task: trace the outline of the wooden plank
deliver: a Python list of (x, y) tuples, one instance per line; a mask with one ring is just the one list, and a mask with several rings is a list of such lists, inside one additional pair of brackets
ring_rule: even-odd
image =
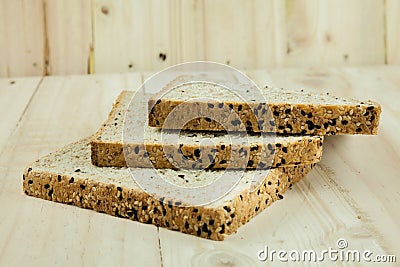
[[(266, 265), (257, 260), (257, 252), (267, 245), (270, 249), (291, 251), (295, 249), (300, 251), (312, 249), (321, 251), (330, 247), (337, 248), (336, 243), (339, 238), (346, 238), (350, 249), (369, 250), (376, 254), (395, 254), (400, 248), (396, 237), (400, 235), (399, 215), (395, 210), (399, 199), (398, 174), (400, 170), (397, 164), (400, 160), (398, 154), (393, 147), (398, 147), (400, 142), (394, 135), (387, 134), (399, 116), (398, 112), (383, 114), (380, 135), (367, 137), (339, 136), (328, 137), (325, 142), (323, 159), (307, 177), (285, 194), (284, 200), (275, 203), (239, 230), (237, 234), (229, 237), (223, 242), (215, 242), (160, 229), (160, 241), (164, 266), (186, 266), (188, 262), (195, 266), (221, 265), (240, 266)], [(297, 69), (269, 71), (254, 71), (247, 74), (260, 85), (268, 84), (296, 89), (305, 88), (317, 91), (328, 90), (333, 93), (355, 97), (374, 98), (380, 93), (381, 97), (376, 99), (384, 104), (391, 102), (390, 107), (395, 105), (391, 99), (398, 99), (399, 73), (400, 69), (376, 68), (369, 70), (355, 68), (349, 69)], [(381, 93), (381, 88), (387, 88), (390, 93), (386, 95)]]
[(33, 77), (29, 78), (6, 78), (0, 79), (0, 119), (1, 123), (0, 134), (0, 155), (2, 154), (4, 146), (5, 146), (10, 136), (14, 131), (31, 98), (40, 82), (42, 78), (40, 77)]
[(70, 142), (93, 133), (106, 118), (112, 103), (120, 91), (127, 88), (136, 89), (141, 83), (140, 74), (128, 74), (126, 75), (107, 75), (56, 77), (45, 78), (25, 114), (17, 130), (7, 145), (4, 155), (0, 159), (1, 164), (0, 207), (0, 265), (9, 266), (19, 266), (28, 265), (39, 266), (56, 265), (87, 266), (106, 265), (130, 266), (134, 264), (140, 266), (160, 266), (160, 260), (157, 227), (141, 224), (74, 207), (27, 197), (21, 191), (21, 175), (25, 167), (30, 161)]
[(28, 76), (33, 75), (42, 75), (44, 72), (44, 44), (43, 9), (42, 0), (13, 0), (8, 1), (0, 1), (0, 77)]
[(91, 0), (53, 1), (44, 0), (45, 4), (46, 30), (49, 51), (48, 60), (49, 60), (47, 70), (49, 75), (57, 75), (82, 74), (89, 73), (88, 65), (92, 42), (91, 11)]
[(273, 66), (281, 66), (285, 55), (285, 44), (282, 29), (284, 26), (284, 1), (260, 1), (256, 0), (248, 1), (242, 1), (238, 0), (226, 2), (227, 1), (205, 1), (204, 3), (204, 20), (205, 60), (215, 61), (233, 66), (242, 69), (261, 68)]
[(167, 1), (159, 0), (149, 1), (143, 0), (135, 1), (121, 0), (117, 1), (107, 0), (93, 0), (93, 6), (94, 40), (95, 69), (96, 73), (134, 71), (159, 70), (177, 62), (175, 49), (179, 49), (176, 45), (176, 33), (177, 25), (175, 25), (177, 19), (175, 1)]
[(386, 0), (386, 7), (385, 11), (386, 17), (386, 44), (387, 62), (385, 63), (392, 64), (400, 64), (400, 19), (398, 14), (400, 13), (400, 2), (397, 0)]
[[(350, 191), (352, 197), (358, 205), (367, 215), (387, 242), (387, 247), (395, 251), (400, 249), (392, 233), (400, 233), (398, 222), (400, 218), (398, 216), (396, 203), (399, 199), (398, 180), (400, 153), (394, 148), (400, 146), (396, 132), (400, 129), (398, 124), (399, 114), (399, 109), (393, 99), (400, 99), (398, 88), (400, 84), (400, 68), (372, 67), (369, 68), (317, 69), (282, 71), (277, 70), (269, 72), (272, 78), (280, 86), (295, 89), (303, 88), (332, 93), (336, 95), (362, 99), (372, 99), (378, 101), (383, 107), (383, 113), (381, 119), (379, 135), (366, 137), (345, 136), (341, 137), (331, 137), (326, 140), (323, 159), (329, 169), (336, 173), (335, 180), (340, 186)], [(385, 93), (381, 93), (384, 87)], [(387, 199), (393, 199), (388, 203)]]
[(359, 0), (351, 1), (341, 0), (323, 1), (319, 0), (305, 1), (300, 1), (286, 0), (286, 7), (287, 55), (284, 64), (286, 66), (326, 66), (383, 64), (385, 60), (384, 27), (384, 0)]

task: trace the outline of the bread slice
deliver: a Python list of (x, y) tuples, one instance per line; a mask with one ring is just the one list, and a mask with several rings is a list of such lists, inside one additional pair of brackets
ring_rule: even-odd
[[(223, 197), (209, 204), (202, 206), (184, 206), (176, 200), (151, 197), (137, 185), (131, 176), (127, 168), (104, 168), (93, 166), (90, 160), (90, 139), (86, 138), (39, 159), (27, 167), (23, 175), (23, 191), (28, 195), (48, 200), (77, 206), (112, 215), (162, 227), (206, 238), (217, 240), (223, 240), (225, 236), (236, 232), (239, 227), (247, 222), (276, 200), (283, 198), (282, 194), (296, 182), (305, 176), (313, 166), (312, 164), (277, 168), (267, 171), (247, 171), (243, 172), (231, 171), (233, 175), (237, 175), (241, 178), (236, 187)], [(182, 180), (180, 175), (185, 174), (190, 185), (195, 184), (195, 180), (202, 184), (207, 184), (223, 171), (207, 171), (203, 170), (196, 174), (165, 169), (159, 171), (165, 179), (178, 184)], [(249, 186), (256, 175), (264, 177), (258, 187), (254, 190)], [(145, 177), (151, 169), (140, 169)]]
[[(129, 104), (135, 92), (125, 91), (120, 94), (113, 107), (107, 120), (94, 136), (91, 142), (92, 163), (97, 166), (104, 166), (126, 167), (125, 157), (127, 156), (130, 167), (149, 167), (175, 169), (181, 168), (188, 169), (220, 169), (224, 168), (235, 169), (250, 169), (275, 167), (314, 163), (321, 159), (323, 136), (304, 136), (246, 135), (246, 133), (233, 133), (229, 134), (204, 132), (173, 132), (179, 136), (179, 142), (173, 143), (167, 143), (174, 134), (170, 131), (161, 132), (159, 128), (147, 127), (147, 100), (151, 95), (138, 98), (145, 100), (130, 107)], [(130, 135), (136, 137), (143, 135), (143, 139), (138, 139), (123, 143), (122, 136), (124, 129), (124, 121), (132, 124), (132, 128), (125, 125), (125, 131), (131, 130)], [(214, 142), (210, 144), (204, 144), (200, 149), (200, 143), (208, 138)], [(146, 135), (142, 134), (145, 127)], [(161, 141), (162, 137), (165, 142)]]
[[(313, 94), (302, 91), (298, 92), (266, 87), (258, 91), (255, 87), (243, 86), (236, 86), (237, 95), (219, 85), (203, 82), (191, 82), (194, 78), (187, 76), (180, 76), (149, 100), (149, 126), (176, 129), (220, 131), (224, 130), (222, 123), (227, 130), (236, 131), (271, 132), (298, 134), (332, 135), (339, 134), (360, 134), (373, 135), (377, 134), (381, 111), (381, 107), (378, 103), (371, 101), (360, 101), (347, 98), (337, 97), (326, 94)], [(166, 126), (166, 118), (179, 105), (179, 112), (175, 112), (172, 120)], [(187, 118), (194, 118), (182, 127), (181, 121)]]

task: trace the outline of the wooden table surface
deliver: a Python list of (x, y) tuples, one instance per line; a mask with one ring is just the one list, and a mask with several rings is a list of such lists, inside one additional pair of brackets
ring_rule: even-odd
[(22, 191), (22, 174), (26, 165), (37, 158), (78, 139), (94, 133), (106, 117), (114, 100), (121, 90), (138, 88), (147, 74), (138, 73), (82, 76), (36, 77), (0, 79), (0, 179), (0, 266), (45, 266), (49, 265), (76, 266), (240, 266), (266, 265), (257, 259), (257, 252), (267, 245), (271, 249), (299, 250), (312, 249), (319, 251), (330, 247), (335, 248), (338, 238), (347, 239), (349, 249), (370, 250), (375, 254), (395, 254), (400, 262), (400, 67), (377, 66), (378, 67), (307, 69), (255, 70), (246, 73), (258, 83), (294, 89), (302, 88), (327, 91), (340, 96), (377, 100), (383, 107), (379, 136), (334, 136), (326, 138), (323, 159), (307, 177), (285, 194), (284, 199), (272, 205), (233, 235), (220, 242), (207, 240), (74, 207), (25, 196)]

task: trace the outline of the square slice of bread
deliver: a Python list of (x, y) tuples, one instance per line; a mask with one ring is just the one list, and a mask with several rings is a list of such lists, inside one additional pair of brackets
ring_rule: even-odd
[[(263, 169), (274, 167), (316, 163), (321, 159), (323, 136), (306, 136), (258, 135), (237, 132), (233, 133), (219, 133), (180, 131), (164, 131), (147, 125), (147, 100), (151, 95), (139, 97), (142, 102), (131, 106), (130, 102), (135, 93), (131, 91), (124, 91), (118, 97), (106, 121), (94, 136), (91, 142), (91, 155), (93, 164), (97, 166), (108, 167), (112, 166), (117, 167), (147, 167), (177, 169), (181, 167), (188, 169), (245, 169)], [(179, 136), (175, 143), (167, 143), (174, 135)], [(126, 132), (133, 137), (143, 136), (134, 140), (128, 140)], [(206, 139), (211, 140), (212, 143), (201, 143)], [(123, 140), (123, 131), (126, 138)]]
[[(27, 167), (23, 175), (23, 190), (27, 195), (89, 209), (119, 217), (154, 225), (181, 232), (215, 240), (223, 240), (225, 236), (235, 232), (243, 225), (275, 201), (283, 198), (282, 194), (296, 182), (305, 176), (313, 166), (312, 164), (276, 168), (268, 171), (253, 170), (239, 172), (231, 170), (232, 174), (237, 174), (241, 179), (233, 189), (221, 198), (209, 204), (198, 206), (183, 206), (176, 200), (172, 199), (154, 198), (140, 188), (130, 174), (129, 169), (112, 167), (106, 168), (97, 167), (91, 164), (90, 155), (90, 139), (88, 138), (68, 145), (59, 150), (39, 159)], [(164, 178), (172, 182), (179, 180), (183, 172), (191, 183), (197, 181), (201, 184), (206, 184), (224, 171), (208, 171), (202, 170), (196, 175), (185, 172), (166, 169), (159, 172)], [(249, 186), (255, 175), (262, 177), (261, 182), (255, 189)], [(143, 176), (148, 175), (149, 169), (140, 169)]]
[[(149, 125), (153, 127), (160, 127), (172, 129), (180, 128), (190, 130), (223, 131), (224, 129), (221, 123), (215, 123), (215, 121), (223, 122), (225, 129), (233, 131), (271, 132), (295, 134), (327, 135), (348, 134), (358, 134), (373, 135), (377, 134), (381, 111), (381, 107), (378, 103), (371, 101), (361, 101), (348, 98), (332, 96), (328, 94), (314, 94), (301, 91), (291, 91), (278, 88), (260, 88), (234, 85), (236, 91), (228, 90), (219, 85), (205, 82), (193, 82), (197, 78), (189, 76), (180, 76), (169, 84), (158, 93), (149, 99), (148, 107), (149, 111)], [(178, 105), (180, 112), (174, 112), (173, 119), (166, 122), (167, 118)], [(181, 121), (187, 118), (194, 118), (189, 122), (182, 127)], [(207, 112), (208, 116), (199, 116), (199, 110)]]

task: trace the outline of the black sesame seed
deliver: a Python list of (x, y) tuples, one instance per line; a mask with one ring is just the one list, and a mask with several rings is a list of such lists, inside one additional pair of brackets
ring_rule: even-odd
[(218, 106), (220, 108), (222, 108), (224, 104), (223, 103), (219, 103)]
[(241, 195), (240, 194), (240, 199), (243, 200), (243, 196)]
[(229, 108), (232, 109), (233, 109), (233, 104), (229, 104)]
[(50, 189), (48, 193), (48, 195), (51, 199), (53, 194), (53, 189)]
[(273, 113), (274, 116), (279, 116), (280, 115), (278, 111), (276, 110), (274, 110)]
[(155, 214), (159, 212), (157, 211), (159, 211), (157, 207), (155, 207), (153, 209), (153, 213)]
[(71, 177), (69, 181), (69, 183), (73, 183), (74, 181), (74, 177)]
[(202, 229), (198, 228), (197, 232), (196, 232), (199, 237), (201, 234), (201, 230)]
[(255, 145), (251, 147), (250, 150), (251, 151), (257, 151), (259, 147), (258, 145)]
[(232, 218), (236, 217), (235, 216), (235, 213), (231, 213), (230, 216)]
[(200, 149), (195, 149), (194, 154), (196, 157), (200, 157)]
[(24, 173), (22, 176), (24, 181), (26, 179)]
[(169, 227), (170, 227), (170, 225), (168, 221), (166, 221), (166, 226)]
[(271, 144), (268, 144), (267, 146), (268, 150), (272, 150), (273, 148)]
[(312, 113), (310, 111), (307, 115), (308, 118), (312, 118)]
[(361, 132), (363, 130), (361, 128), (357, 128), (356, 131), (357, 132)]
[(374, 106), (370, 106), (366, 109), (369, 110), (373, 110), (374, 108)]
[(225, 226), (223, 223), (221, 226), (221, 231), (220, 229), (219, 233), (222, 234), (225, 232)]
[(272, 182), (270, 181), (268, 181), (268, 185), (272, 185)]
[(286, 164), (286, 162), (284, 158), (282, 158), (281, 161), (282, 164)]
[(221, 159), (220, 164), (226, 164), (228, 162), (226, 160), (222, 160)]
[(370, 118), (370, 122), (371, 121), (375, 120), (375, 116), (373, 114)]
[(276, 147), (281, 147), (282, 146), (279, 142), (278, 144), (277, 142)]
[(223, 143), (221, 146), (221, 150), (224, 150), (225, 149), (225, 145)]
[(274, 121), (269, 121), (269, 123), (271, 126), (275, 126), (276, 125)]
[(185, 175), (181, 174), (179, 174), (178, 177), (184, 179)]
[(279, 199), (283, 199), (283, 195), (279, 194), (277, 195)]
[(121, 192), (122, 190), (123, 189), (119, 186), (118, 185), (117, 190)]
[(80, 188), (83, 190), (86, 188), (85, 185), (81, 184), (80, 183)]
[(58, 175), (58, 182), (61, 182), (61, 175)]
[(364, 114), (364, 116), (369, 116), (370, 112), (368, 111), (367, 110)]
[(177, 206), (179, 206), (183, 203), (179, 201), (175, 202), (176, 207)]
[(342, 125), (347, 125), (348, 123), (348, 121), (347, 120), (343, 120), (341, 121)]
[(201, 221), (202, 217), (203, 216), (199, 215), (197, 217), (197, 221)]
[(254, 162), (253, 160), (249, 160), (247, 166), (249, 167), (253, 166)]
[(231, 208), (227, 206), (222, 207), (228, 212), (232, 211), (231, 210)]
[(200, 229), (204, 232), (208, 232), (208, 228), (206, 223), (205, 222), (202, 226), (202, 229)]
[(241, 111), (242, 109), (242, 105), (239, 105), (238, 107), (238, 111)]
[(237, 126), (241, 124), (241, 121), (238, 119), (235, 120), (230, 123), (234, 126)]
[(50, 185), (49, 184), (45, 184), (44, 187), (45, 189), (49, 189), (50, 187)]
[(135, 154), (138, 154), (139, 152), (139, 148), (137, 145), (134, 150)]
[(287, 147), (283, 147), (282, 150), (284, 153), (287, 153)]
[(285, 128), (285, 127), (281, 125), (279, 126), (278, 127), (279, 130), (284, 130)]
[(258, 212), (259, 208), (260, 207), (255, 207), (255, 212)]
[(262, 162), (260, 162), (259, 165), (260, 168), (264, 168), (266, 164)]
[(314, 124), (312, 121), (308, 120), (306, 122), (308, 126), (309, 131), (310, 130), (313, 130), (315, 125)]
[(214, 219), (210, 219), (209, 221), (209, 225), (214, 225), (214, 221), (215, 223)]
[(329, 126), (329, 125), (326, 121), (323, 125), (326, 130)]
[(127, 215), (130, 217), (132, 217), (134, 214), (135, 218), (137, 216), (137, 212), (136, 209), (132, 209), (132, 210), (127, 211)]
[(306, 112), (302, 110), (301, 111), (301, 115), (306, 116)]
[(148, 208), (148, 206), (147, 205), (143, 205), (142, 208), (142, 210), (146, 211)]
[(211, 118), (207, 117), (205, 117), (205, 121), (210, 122), (212, 121)]
[(208, 103), (208, 107), (210, 108), (214, 108), (214, 104), (210, 103)]
[(198, 211), (197, 207), (196, 209), (195, 207), (193, 210), (194, 213), (197, 213)]
[(187, 229), (189, 228), (189, 223), (186, 221), (184, 226), (186, 230)]
[(290, 114), (291, 113), (291, 109), (286, 109), (285, 112), (285, 114)]
[(81, 170), (79, 168), (74, 171), (75, 172), (80, 172)]

